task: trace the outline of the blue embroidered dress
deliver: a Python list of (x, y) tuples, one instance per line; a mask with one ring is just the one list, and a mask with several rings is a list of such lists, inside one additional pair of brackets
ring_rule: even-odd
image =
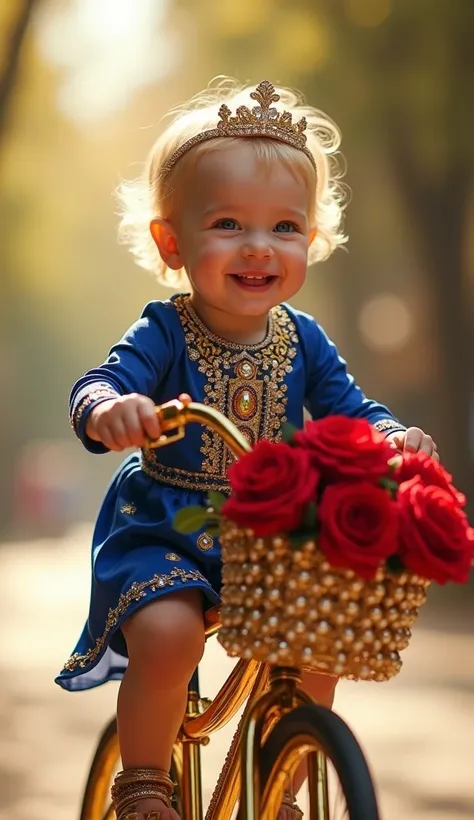
[[(313, 318), (284, 304), (272, 309), (266, 338), (257, 345), (239, 345), (212, 335), (196, 314), (187, 295), (178, 295), (166, 301), (147, 304), (141, 317), (110, 352), (105, 364), (86, 373), (73, 387), (70, 398), (71, 421), (78, 437), (91, 453), (106, 453), (108, 448), (86, 437), (85, 426), (90, 411), (103, 400), (133, 392), (149, 396), (159, 405), (187, 391), (194, 400), (212, 405), (232, 420), (252, 443), (263, 437), (278, 441), (284, 421), (301, 428), (305, 406), (314, 420), (332, 414), (365, 417), (380, 430), (390, 432), (404, 429), (385, 407), (365, 397), (348, 372), (336, 348)], [(82, 690), (122, 677), (127, 664), (126, 647), (120, 626), (136, 609), (158, 597), (187, 587), (201, 588), (208, 607), (219, 603), (221, 557), (219, 541), (203, 532), (184, 536), (172, 530), (175, 511), (186, 505), (202, 503), (210, 489), (228, 492), (226, 469), (233, 456), (218, 435), (194, 423), (187, 428), (185, 439), (158, 450), (144, 449), (127, 457), (112, 479), (98, 516), (92, 542), (92, 582), (89, 616), (74, 651), (56, 680), (66, 690)]]

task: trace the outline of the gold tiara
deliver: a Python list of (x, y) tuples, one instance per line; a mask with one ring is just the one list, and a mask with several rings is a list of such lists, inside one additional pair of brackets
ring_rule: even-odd
[(161, 174), (166, 175), (186, 152), (196, 145), (211, 139), (226, 137), (265, 137), (284, 142), (304, 152), (308, 156), (314, 168), (316, 167), (313, 155), (306, 145), (307, 139), (305, 133), (307, 122), (304, 116), (297, 123), (293, 123), (291, 113), (286, 111), (280, 112), (270, 105), (279, 101), (280, 97), (275, 91), (274, 85), (267, 81), (262, 81), (249, 96), (259, 104), (250, 110), (247, 106), (239, 106), (234, 117), (228, 106), (224, 104), (220, 107), (218, 114), (219, 120), (215, 128), (201, 132), (185, 142), (174, 152), (161, 169)]

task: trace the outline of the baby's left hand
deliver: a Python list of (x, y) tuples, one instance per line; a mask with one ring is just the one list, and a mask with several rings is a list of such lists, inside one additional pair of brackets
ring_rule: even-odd
[(420, 428), (414, 427), (410, 427), (404, 433), (398, 432), (392, 434), (387, 437), (391, 442), (395, 448), (402, 452), (410, 452), (414, 453), (420, 451), (425, 452), (435, 460), (439, 462), (439, 456), (437, 450), (437, 446), (432, 437), (425, 433)]

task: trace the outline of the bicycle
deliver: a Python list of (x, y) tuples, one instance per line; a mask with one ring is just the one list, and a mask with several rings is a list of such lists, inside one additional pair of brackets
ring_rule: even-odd
[[(200, 747), (209, 743), (209, 736), (230, 721), (247, 701), (206, 814), (206, 820), (230, 820), (237, 803), (239, 820), (275, 820), (284, 792), (304, 755), (308, 762), (309, 820), (338, 820), (330, 809), (327, 761), (333, 764), (345, 805), (343, 816), (350, 820), (379, 820), (377, 801), (369, 768), (359, 744), (345, 722), (332, 711), (317, 705), (301, 687), (301, 668), (262, 662), (249, 657), (241, 658), (212, 702), (200, 697), (198, 669), (194, 674), (189, 685), (187, 707), (181, 730), (173, 750), (171, 776), (176, 784), (173, 806), (183, 820), (204, 820), (203, 810)], [(237, 457), (250, 450), (250, 445), (237, 428), (218, 411), (201, 404), (174, 401), (156, 408), (163, 433), (154, 446), (163, 446), (184, 437), (186, 423), (195, 422), (204, 424), (220, 434)], [(119, 750), (115, 717), (107, 725), (101, 736), (92, 761), (83, 797), (80, 820), (114, 820), (114, 811), (109, 798), (111, 781), (119, 761)], [(221, 627), (219, 607), (206, 612), (206, 638), (217, 633)]]

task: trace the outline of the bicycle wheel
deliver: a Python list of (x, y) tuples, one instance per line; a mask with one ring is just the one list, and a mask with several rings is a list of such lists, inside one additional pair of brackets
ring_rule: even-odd
[[(287, 761), (297, 753), (321, 751), (332, 765), (334, 777), (330, 781), (330, 787), (336, 785), (335, 789), (330, 789), (330, 803), (329, 814), (330, 820), (380, 820), (374, 787), (368, 765), (357, 741), (349, 728), (340, 717), (328, 709), (315, 705), (309, 704), (297, 708), (283, 716), (269, 735), (260, 752), (260, 779), (262, 797), (270, 789)], [(310, 801), (315, 799), (315, 795), (310, 793)], [(316, 815), (310, 812), (310, 816)]]
[[(116, 717), (107, 724), (100, 738), (89, 771), (84, 792), (79, 820), (115, 820), (115, 815), (110, 798), (110, 790), (115, 775), (120, 765), (120, 755), (118, 739)], [(173, 797), (173, 807), (181, 816), (181, 782), (180, 745), (178, 742), (173, 751), (173, 758), (170, 772), (170, 776), (177, 785)]]

